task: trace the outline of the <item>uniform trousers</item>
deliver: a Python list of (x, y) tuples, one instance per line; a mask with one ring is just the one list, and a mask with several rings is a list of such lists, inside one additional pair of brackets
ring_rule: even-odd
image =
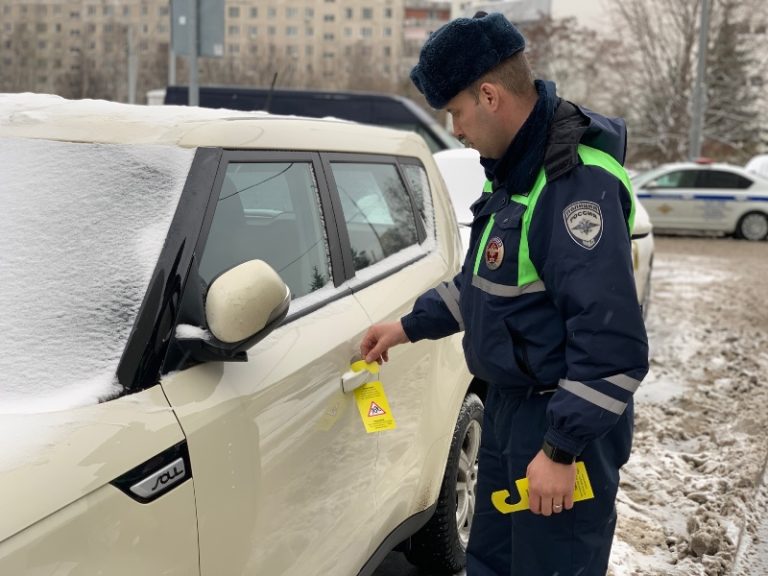
[(615, 426), (605, 435), (589, 442), (577, 461), (584, 461), (595, 498), (576, 502), (572, 508), (550, 516), (536, 515), (527, 510), (503, 514), (492, 505), (491, 493), (501, 490), (510, 490), (510, 504), (518, 500), (515, 480), (525, 477), (528, 465), (541, 448), (543, 438), (548, 428), (546, 409), (552, 394), (541, 394), (498, 388), (490, 384), (486, 400), (479, 460), (476, 508), (467, 551), (467, 576), (605, 576), (616, 522), (615, 499), (619, 481), (619, 470), (629, 457), (632, 439), (633, 405), (631, 401)]

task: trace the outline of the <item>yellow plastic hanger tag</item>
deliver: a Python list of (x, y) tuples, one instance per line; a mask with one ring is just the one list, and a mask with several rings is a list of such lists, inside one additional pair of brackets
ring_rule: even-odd
[[(368, 433), (384, 431), (396, 428), (396, 423), (394, 418), (381, 381), (377, 380), (365, 384), (354, 390), (354, 395), (362, 421)], [(369, 363), (361, 360), (353, 363), (351, 367), (353, 371), (358, 372), (362, 370), (367, 370), (373, 374), (379, 374), (379, 366), (377, 362)]]
[[(492, 503), (497, 510), (503, 514), (507, 514), (530, 509), (528, 489), (528, 479), (524, 477), (515, 481), (516, 488), (520, 497), (519, 501), (513, 504), (508, 503), (507, 499), (511, 496), (509, 490), (502, 490), (493, 492), (491, 496)], [(574, 502), (586, 500), (594, 498), (594, 495), (589, 478), (587, 474), (584, 462), (576, 462), (576, 480), (574, 492)]]

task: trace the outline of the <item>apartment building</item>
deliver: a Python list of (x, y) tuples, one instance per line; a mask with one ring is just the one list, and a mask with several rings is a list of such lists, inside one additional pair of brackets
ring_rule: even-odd
[[(201, 63), (201, 80), (262, 84), (276, 77), (279, 85), (297, 87), (353, 88), (358, 84), (394, 85), (400, 78), (404, 36), (405, 0), (227, 0), (225, 4), (225, 44), (223, 58)], [(73, 84), (91, 88), (98, 83), (104, 90), (114, 90), (116, 99), (126, 99), (128, 47), (138, 58), (139, 80), (155, 84), (138, 90), (163, 86), (167, 78), (171, 29), (169, 0), (0, 0), (0, 89), (63, 92), (78, 92), (62, 88)], [(183, 81), (186, 62), (178, 57), (179, 80)]]
[(0, 89), (12, 91), (26, 90), (61, 93), (71, 96), (111, 96), (119, 100), (127, 100), (129, 46), (138, 56), (140, 77), (145, 80), (152, 74), (167, 74), (168, 50), (170, 28), (168, 3), (155, 0), (0, 0)]

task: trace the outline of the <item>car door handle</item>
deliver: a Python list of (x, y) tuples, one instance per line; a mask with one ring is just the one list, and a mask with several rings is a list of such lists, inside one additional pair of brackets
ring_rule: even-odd
[(345, 373), (342, 377), (342, 389), (344, 393), (350, 393), (364, 384), (373, 381), (376, 377), (376, 375), (367, 370), (356, 371), (352, 371)]

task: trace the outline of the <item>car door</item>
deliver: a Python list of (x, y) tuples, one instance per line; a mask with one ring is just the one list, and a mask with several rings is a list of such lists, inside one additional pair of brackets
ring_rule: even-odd
[(266, 574), (272, 576), (355, 575), (377, 545), (370, 536), (376, 522), (375, 465), (377, 458), (377, 435), (366, 433), (352, 395), (343, 393), (342, 383), (369, 323), (365, 312), (347, 288), (338, 285), (338, 237), (317, 154), (226, 152), (219, 170), (217, 204), (207, 239), (199, 254), (199, 283), (206, 287), (223, 271), (250, 259), (263, 259), (281, 275), (293, 297), (285, 322), (247, 352), (247, 362), (208, 362), (166, 375), (161, 382), (187, 437), (194, 469), (199, 528), (201, 574)]
[(639, 195), (645, 207), (654, 226), (661, 229), (685, 229), (696, 228), (693, 205), (698, 170), (692, 169), (674, 169), (658, 176), (644, 185)]
[(748, 198), (747, 189), (752, 185), (752, 181), (736, 173), (714, 168), (698, 172), (696, 184), (697, 189), (692, 216), (699, 224), (700, 229), (709, 231), (730, 232), (734, 230), (739, 219), (746, 209), (745, 203)]
[[(438, 219), (425, 168), (415, 160), (351, 155), (326, 156), (326, 171), (330, 173), (339, 195), (352, 258), (353, 274), (350, 284), (372, 323), (395, 321), (410, 311), (417, 296), (454, 276), (460, 251), (453, 212), (441, 201), (438, 205)], [(459, 335), (441, 341), (427, 340), (391, 349), (388, 362), (381, 366), (380, 377), (395, 426), (378, 432), (380, 457), (377, 466), (376, 500), (380, 503), (378, 529), (382, 538), (398, 528), (408, 518), (428, 508), (436, 499), (457, 414), (469, 381)]]

